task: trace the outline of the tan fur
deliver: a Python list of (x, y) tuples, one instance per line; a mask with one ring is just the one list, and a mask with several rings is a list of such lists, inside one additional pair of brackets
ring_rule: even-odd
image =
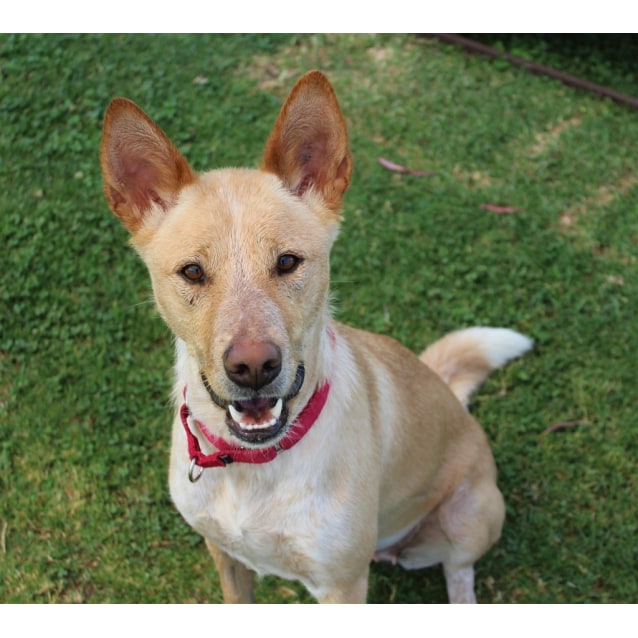
[[(227, 169), (196, 175), (157, 125), (129, 100), (114, 99), (106, 115), (101, 157), (107, 201), (132, 234), (132, 242), (148, 266), (159, 311), (177, 337), (175, 399), (179, 408), (184, 393), (191, 416), (189, 424), (207, 454), (215, 451), (196, 426), (197, 420), (219, 437), (249, 447), (271, 446), (281, 439), (323, 381), (331, 384), (330, 394), (318, 420), (298, 444), (264, 465), (237, 464), (205, 470), (196, 484), (189, 481), (189, 459), (184, 429), (177, 413), (173, 428), (169, 486), (174, 502), (187, 521), (203, 535), (218, 568), (226, 602), (251, 602), (253, 572), (300, 580), (322, 602), (365, 602), (370, 560), (389, 559), (411, 568), (443, 563), (451, 602), (474, 602), (473, 564), (499, 537), (505, 512), (494, 463), (484, 432), (464, 407), (470, 392), (497, 366), (530, 346), (512, 345), (499, 333), (505, 354), (496, 366), (477, 334), (454, 333), (424, 355), (436, 372), (392, 339), (355, 330), (332, 321), (329, 310), (329, 253), (339, 229), (341, 199), (350, 182), (352, 165), (344, 120), (329, 82), (320, 72), (310, 72), (300, 79), (281, 111), (267, 145), (261, 170)], [(287, 422), (266, 441), (237, 439), (226, 410), (213, 400), (215, 396), (243, 408), (258, 397), (281, 398), (288, 412)], [(296, 375), (303, 364), (305, 381), (293, 398)], [(267, 408), (255, 418), (260, 428), (271, 415)], [(205, 389), (202, 373), (214, 394)]]

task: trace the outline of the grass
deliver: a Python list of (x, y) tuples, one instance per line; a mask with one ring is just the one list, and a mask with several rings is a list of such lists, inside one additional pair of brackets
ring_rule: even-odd
[[(393, 335), (416, 351), (448, 330), (473, 324), (508, 325), (536, 339), (535, 352), (495, 375), (479, 392), (472, 407), (492, 441), (508, 512), (503, 539), (477, 566), (477, 594), (482, 602), (636, 602), (638, 593), (636, 362), (638, 358), (638, 230), (636, 154), (637, 113), (499, 62), (471, 56), (435, 41), (408, 36), (4, 36), (0, 36), (0, 225), (3, 249), (0, 253), (0, 602), (220, 602), (217, 577), (202, 542), (173, 509), (166, 484), (172, 349), (170, 335), (153, 309), (146, 272), (102, 196), (98, 152), (104, 108), (115, 94), (133, 98), (160, 123), (197, 169), (228, 165), (255, 165), (280, 104), (297, 77), (309, 68), (322, 67), (334, 83), (349, 124), (355, 163), (354, 183), (346, 199), (344, 227), (333, 256), (333, 280), (339, 318), (356, 326)], [(386, 565), (372, 567), (370, 602), (445, 602), (441, 570), (408, 572)], [(269, 577), (258, 586), (259, 601), (309, 602), (301, 586)], [(376, 161), (379, 156), (431, 174), (420, 177), (389, 172)], [(614, 68), (592, 48), (589, 54), (609, 85), (614, 81)], [(638, 94), (638, 81), (619, 68), (616, 88)], [(488, 203), (518, 210), (502, 214), (481, 207)], [(547, 433), (549, 426), (572, 424)]]

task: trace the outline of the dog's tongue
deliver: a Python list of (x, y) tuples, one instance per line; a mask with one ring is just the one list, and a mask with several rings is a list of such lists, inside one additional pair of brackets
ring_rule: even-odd
[(230, 405), (228, 409), (231, 417), (235, 423), (243, 429), (253, 430), (267, 428), (271, 427), (276, 424), (281, 414), (283, 405), (282, 399), (264, 398), (255, 398), (249, 400), (237, 401)]

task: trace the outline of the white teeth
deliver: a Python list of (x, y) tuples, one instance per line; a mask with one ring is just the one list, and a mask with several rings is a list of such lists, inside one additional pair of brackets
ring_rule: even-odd
[(283, 407), (283, 401), (280, 397), (270, 412), (270, 419), (267, 421), (259, 423), (246, 423), (244, 420), (246, 416), (244, 412), (237, 409), (232, 404), (228, 405), (229, 414), (233, 421), (239, 425), (242, 429), (252, 431), (270, 428), (276, 424), (281, 415)]
[(283, 406), (283, 401), (280, 397), (272, 410), (272, 413), (276, 421), (280, 416), (282, 412)]
[(237, 423), (241, 423), (242, 415), (242, 413), (237, 410), (231, 403), (228, 407), (229, 412), (232, 419)]

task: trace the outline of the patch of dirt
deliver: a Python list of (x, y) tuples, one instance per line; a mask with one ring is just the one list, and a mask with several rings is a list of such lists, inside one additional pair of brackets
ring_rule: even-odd
[(619, 197), (625, 196), (629, 191), (638, 185), (638, 174), (632, 173), (627, 173), (620, 177), (618, 181), (612, 184), (605, 184), (596, 189), (592, 194), (584, 198), (577, 204), (569, 208), (562, 213), (559, 219), (560, 228), (567, 233), (574, 233), (578, 234), (578, 228), (579, 224), (590, 212), (593, 208), (603, 208), (610, 205), (613, 201)]
[(534, 157), (544, 154), (551, 146), (553, 146), (564, 132), (580, 125), (583, 119), (581, 115), (577, 115), (569, 119), (563, 119), (558, 121), (548, 130), (537, 134), (535, 143), (529, 148), (529, 156)]

